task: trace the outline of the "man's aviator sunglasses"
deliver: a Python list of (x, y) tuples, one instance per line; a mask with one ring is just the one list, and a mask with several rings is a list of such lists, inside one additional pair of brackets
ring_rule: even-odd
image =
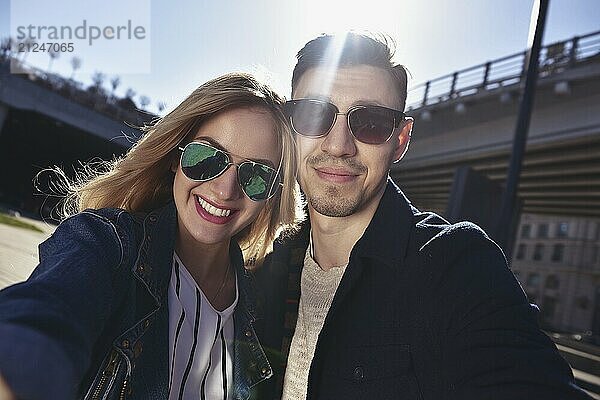
[(300, 135), (313, 138), (318, 138), (326, 136), (334, 125), (338, 115), (346, 115), (348, 127), (352, 134), (358, 141), (368, 144), (382, 144), (390, 139), (395, 128), (398, 128), (406, 116), (402, 111), (376, 105), (359, 105), (349, 108), (346, 113), (341, 113), (335, 105), (323, 100), (311, 99), (297, 99), (286, 102), (285, 111), (295, 132)]
[(278, 170), (276, 170), (269, 166), (261, 163), (249, 160), (245, 160), (238, 164), (232, 162), (229, 154), (208, 144), (200, 142), (191, 142), (183, 147), (177, 147), (182, 152), (180, 162), (183, 173), (191, 180), (199, 182), (205, 182), (216, 178), (225, 172), (230, 165), (235, 165), (237, 168), (237, 176), (239, 185), (247, 197), (254, 201), (259, 201), (266, 200), (274, 196), (279, 188), (282, 184)]

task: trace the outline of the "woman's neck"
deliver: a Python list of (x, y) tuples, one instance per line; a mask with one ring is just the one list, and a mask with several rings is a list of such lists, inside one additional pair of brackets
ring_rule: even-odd
[(215, 244), (208, 244), (200, 243), (194, 240), (187, 240), (180, 235), (176, 241), (175, 250), (178, 256), (198, 284), (203, 287), (206, 283), (210, 284), (222, 280), (225, 272), (228, 268), (230, 263), (229, 250), (229, 242), (223, 242)]
[(216, 310), (223, 310), (230, 306), (235, 300), (235, 266), (230, 265), (231, 261), (229, 255), (229, 243), (227, 242), (212, 245), (208, 245), (193, 241), (176, 240), (175, 250), (179, 258), (183, 263), (190, 274), (209, 301)]

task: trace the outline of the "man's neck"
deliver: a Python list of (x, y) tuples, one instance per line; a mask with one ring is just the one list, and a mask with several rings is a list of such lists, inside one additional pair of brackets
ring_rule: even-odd
[(377, 208), (383, 194), (383, 189), (380, 195), (379, 195), (365, 207), (358, 211), (346, 217), (330, 217), (317, 213), (309, 204), (309, 214), (311, 225), (311, 229), (313, 252), (312, 256), (321, 268), (326, 271), (332, 268), (344, 266), (348, 264), (351, 250), (362, 236), (370, 223)]

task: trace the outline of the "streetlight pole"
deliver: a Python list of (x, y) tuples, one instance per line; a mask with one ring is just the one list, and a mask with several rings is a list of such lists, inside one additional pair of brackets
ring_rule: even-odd
[[(512, 239), (512, 224), (517, 196), (517, 192), (524, 154), (535, 94), (538, 74), (538, 65), (547, 12), (550, 0), (536, 0), (539, 5), (533, 43), (527, 54), (527, 58), (524, 63), (527, 67), (524, 89), (522, 93), (510, 160), (507, 175), (506, 185), (502, 201), (502, 205), (496, 225), (495, 238), (507, 254), (507, 258), (510, 258)], [(535, 17), (535, 8), (531, 18)]]

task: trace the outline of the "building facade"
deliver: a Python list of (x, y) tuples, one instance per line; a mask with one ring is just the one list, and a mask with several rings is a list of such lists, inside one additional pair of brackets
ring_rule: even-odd
[(572, 332), (590, 332), (595, 335), (600, 335), (600, 218), (569, 217), (529, 214), (523, 214), (518, 229), (512, 260), (512, 269), (531, 301), (541, 307), (540, 322), (545, 329)]

